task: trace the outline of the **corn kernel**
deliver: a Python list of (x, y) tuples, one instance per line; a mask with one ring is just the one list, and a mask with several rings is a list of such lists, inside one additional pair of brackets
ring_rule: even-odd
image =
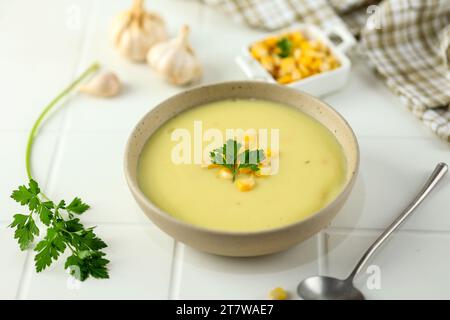
[(309, 46), (310, 48), (316, 50), (314, 51), (318, 51), (321, 50), (321, 46), (322, 47), (320, 42), (316, 40), (313, 40), (309, 41)]
[(299, 63), (302, 65), (307, 67), (307, 66), (311, 65), (312, 61), (312, 57), (310, 55), (304, 54), (300, 59)]
[(340, 64), (334, 57), (330, 57), (329, 62), (332, 70), (333, 69), (334, 69), (340, 66)]
[(316, 71), (320, 71), (320, 67), (322, 63), (321, 60), (318, 59), (314, 59), (312, 63), (311, 64), (311, 69), (312, 69)]
[(270, 291), (268, 296), (270, 300), (285, 300), (288, 298), (288, 294), (283, 288), (279, 287), (275, 288)]
[(246, 174), (251, 174), (253, 171), (249, 168), (241, 168), (240, 170), (239, 168), (239, 173)]
[(294, 48), (293, 55), (294, 59), (298, 61), (299, 60), (301, 56), (301, 51), (302, 53), (301, 49), (297, 48), (295, 50)]
[(255, 181), (253, 177), (251, 176), (247, 178), (240, 178), (236, 181), (236, 185), (239, 190), (239, 191), (244, 192), (249, 191), (253, 189), (255, 185)]
[(311, 75), (311, 73), (307, 67), (301, 64), (299, 65), (299, 69), (303, 78), (307, 77)]
[(263, 44), (259, 43), (257, 43), (252, 46), (250, 50), (251, 53), (254, 58), (259, 59), (262, 57), (267, 55), (268, 54), (268, 50), (267, 49)]
[(292, 32), (289, 36), (290, 40), (292, 40), (294, 42), (301, 43), (299, 42), (305, 41), (305, 39), (303, 35), (300, 31), (296, 31), (298, 32)]
[(308, 54), (312, 57), (317, 59), (321, 59), (321, 60), (326, 58), (327, 56), (324, 52), (318, 51), (310, 51), (312, 50), (308, 51)]
[(263, 41), (264, 43), (267, 47), (272, 47), (276, 46), (278, 42), (278, 38), (274, 36), (272, 36), (267, 38)]
[(322, 72), (331, 70), (331, 66), (329, 62), (325, 62), (321, 65), (320, 70)]
[(218, 173), (219, 178), (220, 178), (228, 180), (232, 180), (233, 176), (233, 175), (229, 169), (221, 167)]
[(278, 83), (283, 84), (287, 84), (292, 82), (292, 76), (288, 74), (289, 75), (286, 75), (282, 76), (277, 79)]
[(297, 67), (293, 72), (292, 70), (291, 76), (293, 81), (296, 81), (301, 79), (302, 77), (300, 70)]
[(300, 43), (300, 48), (302, 51), (306, 51), (310, 49), (311, 49), (311, 47), (310, 42), (306, 41)]
[(293, 57), (289, 57), (282, 59), (280, 65), (280, 73), (281, 75), (285, 75), (292, 72), (296, 67), (295, 61)]
[(264, 68), (270, 72), (272, 72), (274, 68), (274, 62), (271, 56), (264, 56), (260, 58), (260, 62)]
[(275, 66), (278, 67), (280, 66), (281, 62), (282, 59), (277, 55), (275, 53), (273, 56), (272, 54), (272, 59)]

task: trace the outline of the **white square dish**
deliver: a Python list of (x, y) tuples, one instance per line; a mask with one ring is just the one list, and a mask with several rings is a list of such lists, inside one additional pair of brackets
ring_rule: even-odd
[[(323, 31), (316, 26), (311, 24), (298, 24), (288, 28), (265, 36), (243, 47), (241, 53), (236, 59), (237, 64), (241, 67), (246, 76), (253, 80), (258, 80), (277, 83), (273, 76), (252, 56), (249, 49), (252, 44), (265, 39), (270, 36), (278, 36), (295, 31), (300, 31), (310, 39), (318, 40), (328, 47), (332, 53), (340, 63), (340, 66), (332, 70), (319, 73), (284, 85), (301, 90), (316, 96), (322, 96), (340, 89), (346, 84), (349, 74), (351, 66), (351, 62), (345, 53), (348, 49), (356, 43), (356, 41), (349, 31), (342, 27), (334, 26), (327, 31)], [(338, 44), (334, 44), (329, 38), (336, 35), (342, 41)]]

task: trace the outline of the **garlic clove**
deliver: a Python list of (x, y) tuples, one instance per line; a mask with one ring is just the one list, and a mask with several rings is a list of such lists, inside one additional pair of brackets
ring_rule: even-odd
[(90, 81), (85, 84), (80, 86), (79, 91), (85, 93), (95, 96), (102, 97), (110, 97), (115, 96), (119, 94), (122, 86), (120, 81), (116, 74), (112, 72), (103, 72), (93, 77)]
[(154, 13), (149, 12), (144, 9), (143, 0), (134, 0), (133, 7), (117, 16), (113, 22), (112, 31), (113, 43), (120, 54), (132, 61), (137, 62), (145, 62), (148, 50), (155, 44), (168, 38), (164, 21), (161, 17)]
[(188, 41), (189, 31), (189, 27), (185, 24), (181, 30), (180, 34), (176, 38), (156, 44), (149, 51), (147, 55), (147, 61), (150, 67), (165, 78), (171, 83), (177, 85), (185, 85), (196, 81), (200, 79), (202, 74), (202, 67)]

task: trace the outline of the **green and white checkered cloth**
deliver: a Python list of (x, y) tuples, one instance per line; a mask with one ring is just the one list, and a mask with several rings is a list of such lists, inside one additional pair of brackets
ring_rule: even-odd
[(399, 96), (412, 113), (441, 138), (450, 143), (450, 0), (385, 0), (380, 2), (372, 0), (202, 0), (206, 3), (218, 6), (236, 19), (252, 27), (268, 30), (276, 30), (298, 22), (313, 23), (325, 28), (330, 24), (334, 25), (345, 24), (352, 32), (360, 37), (360, 45), (378, 72), (385, 80), (389, 88)]

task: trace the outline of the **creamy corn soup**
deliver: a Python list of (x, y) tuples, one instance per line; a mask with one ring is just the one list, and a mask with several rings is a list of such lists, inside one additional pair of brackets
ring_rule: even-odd
[[(141, 190), (157, 206), (177, 219), (206, 228), (233, 231), (254, 231), (279, 227), (305, 219), (325, 206), (337, 196), (343, 186), (345, 178), (345, 159), (340, 145), (331, 133), (321, 124), (309, 116), (292, 108), (276, 103), (257, 100), (225, 100), (204, 105), (188, 110), (169, 120), (156, 131), (148, 140), (142, 152), (138, 167), (138, 179)], [(275, 152), (269, 149), (273, 141), (269, 141), (264, 151), (266, 159), (257, 165), (261, 170), (255, 171), (241, 169), (232, 181), (230, 170), (220, 165), (208, 164), (209, 159), (203, 159), (203, 163), (193, 163), (195, 156), (191, 155), (192, 163), (174, 163), (172, 153), (178, 141), (173, 141), (172, 136), (175, 130), (182, 128), (187, 129), (194, 140), (195, 133), (194, 126), (195, 121), (201, 121), (203, 132), (214, 127), (225, 135), (226, 129), (266, 129), (270, 132), (278, 129), (279, 149)], [(276, 159), (279, 165), (277, 173), (270, 175), (264, 174), (267, 163)], [(241, 151), (251, 147), (247, 142), (255, 138), (245, 135)], [(203, 147), (208, 146), (208, 141), (203, 141)], [(194, 153), (194, 142), (190, 150)]]

